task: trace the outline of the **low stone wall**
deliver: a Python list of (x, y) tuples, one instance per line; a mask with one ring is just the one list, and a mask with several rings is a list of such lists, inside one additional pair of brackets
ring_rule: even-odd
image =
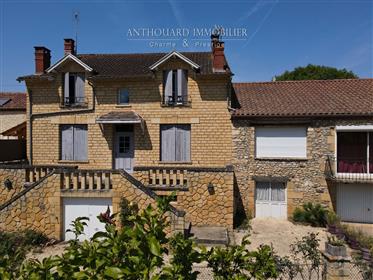
[[(233, 228), (233, 214), (234, 210), (233, 189), (233, 169), (229, 167), (227, 168), (180, 168), (187, 171), (186, 179), (188, 183), (186, 188), (175, 189), (177, 197), (176, 208), (186, 211), (186, 221), (190, 222), (194, 225), (218, 225)], [(140, 167), (135, 169), (134, 176), (144, 184), (148, 185), (150, 167)], [(161, 187), (155, 192), (160, 195), (170, 195), (173, 191), (172, 187), (166, 188)], [(208, 188), (209, 183), (213, 188), (210, 192)]]
[(51, 238), (60, 239), (61, 227), (61, 221), (62, 217), (61, 212), (60, 185), (60, 175), (54, 174), (47, 178), (20, 198), (4, 209), (0, 211), (0, 231), (18, 231), (28, 229), (36, 230), (44, 233)]
[[(25, 177), (26, 172), (25, 169), (19, 168), (15, 169), (7, 168), (0, 168), (0, 206), (22, 190), (24, 189)], [(12, 187), (9, 189), (5, 187), (4, 182), (8, 179), (12, 182)]]

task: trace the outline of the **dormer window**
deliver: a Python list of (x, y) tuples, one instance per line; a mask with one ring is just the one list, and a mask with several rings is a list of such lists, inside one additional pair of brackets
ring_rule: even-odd
[(80, 73), (66, 72), (64, 75), (63, 85), (64, 91), (63, 105), (66, 106), (81, 106), (86, 105), (85, 94), (85, 75), (84, 73)]
[(163, 86), (164, 90), (163, 95), (163, 104), (171, 106), (184, 105), (188, 104), (188, 88), (187, 84), (188, 80), (188, 74), (187, 70), (181, 69), (170, 70), (164, 71), (164, 82)]

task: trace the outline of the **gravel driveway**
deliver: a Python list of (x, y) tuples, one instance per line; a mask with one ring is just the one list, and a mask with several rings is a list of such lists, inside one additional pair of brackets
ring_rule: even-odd
[[(325, 228), (317, 228), (309, 226), (300, 225), (296, 225), (288, 221), (269, 218), (254, 218), (251, 222), (252, 229), (250, 238), (248, 239), (252, 242), (249, 248), (254, 249), (263, 244), (271, 244), (277, 253), (282, 256), (289, 255), (290, 253), (290, 245), (309, 233), (318, 233), (318, 237), (320, 240), (320, 249), (324, 250), (325, 244), (324, 246), (328, 234)], [(240, 243), (242, 238), (247, 232), (240, 231), (234, 233), (234, 236), (236, 244)]]

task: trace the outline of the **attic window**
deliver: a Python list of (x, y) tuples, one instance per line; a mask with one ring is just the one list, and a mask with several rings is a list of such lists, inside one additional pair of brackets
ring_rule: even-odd
[(85, 84), (85, 74), (83, 73), (77, 73), (68, 72), (64, 73), (64, 94), (63, 105), (66, 106), (81, 106), (86, 104), (85, 99), (85, 94), (84, 90)]
[(3, 106), (8, 103), (11, 99), (7, 98), (0, 98), (0, 106)]

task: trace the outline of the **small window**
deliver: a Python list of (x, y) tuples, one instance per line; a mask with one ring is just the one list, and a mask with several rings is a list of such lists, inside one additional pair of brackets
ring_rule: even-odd
[(118, 98), (118, 104), (129, 104), (129, 94), (128, 90), (124, 89), (120, 89), (119, 91)]

